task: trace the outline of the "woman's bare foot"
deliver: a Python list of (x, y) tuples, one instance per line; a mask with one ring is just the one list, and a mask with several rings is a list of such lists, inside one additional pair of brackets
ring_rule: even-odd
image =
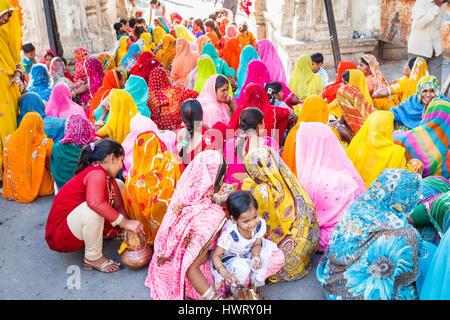
[(121, 268), (121, 264), (114, 261), (105, 257), (106, 256), (102, 256), (102, 257), (96, 260), (92, 261), (90, 261), (85, 258), (83, 260), (83, 268), (86, 270), (91, 270), (95, 269), (102, 272), (109, 273), (117, 271)]

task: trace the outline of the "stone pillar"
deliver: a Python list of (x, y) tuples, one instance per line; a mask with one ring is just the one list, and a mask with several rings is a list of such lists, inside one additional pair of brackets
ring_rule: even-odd
[(116, 0), (117, 20), (124, 19), (128, 19), (127, 0)]
[(116, 41), (115, 34), (113, 29), (113, 25), (115, 21), (110, 19), (110, 18), (108, 10), (108, 6), (109, 0), (100, 0), (99, 13), (101, 23), (101, 27), (103, 35), (104, 45), (104, 50), (111, 50), (114, 46)]

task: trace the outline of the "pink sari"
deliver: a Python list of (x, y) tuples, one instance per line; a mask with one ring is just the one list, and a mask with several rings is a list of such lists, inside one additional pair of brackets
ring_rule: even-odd
[(80, 115), (84, 119), (88, 119), (84, 110), (81, 106), (76, 103), (72, 101), (72, 98), (70, 90), (68, 86), (64, 81), (54, 86), (48, 102), (46, 106), (45, 111), (46, 115), (54, 117), (68, 119), (71, 115), (76, 114)]
[(285, 70), (282, 62), (278, 55), (277, 51), (273, 45), (270, 41), (266, 39), (261, 40), (256, 42), (256, 46), (261, 60), (267, 67), (269, 71), (270, 77), (273, 81), (277, 81), (283, 83), (287, 83), (287, 79)]
[(127, 178), (128, 170), (130, 169), (133, 162), (133, 156), (134, 144), (138, 136), (143, 133), (150, 131), (155, 133), (158, 137), (165, 145), (170, 153), (176, 155), (176, 134), (171, 131), (160, 131), (157, 126), (152, 120), (147, 117), (137, 113), (130, 121), (130, 132), (125, 139), (122, 144), (125, 151), (125, 157), (123, 163), (124, 163), (123, 170), (123, 178)]
[(95, 58), (89, 58), (84, 62), (85, 69), (87, 76), (87, 82), (89, 86), (89, 90), (80, 97), (79, 104), (84, 107), (88, 105), (92, 98), (102, 85), (105, 74), (103, 70), (103, 66), (99, 60)]
[(216, 78), (217, 80), (218, 75), (212, 75), (206, 82), (197, 99), (202, 106), (203, 112), (203, 124), (208, 127), (212, 128), (216, 122), (221, 122), (228, 126), (230, 120), (230, 111), (228, 105), (224, 103), (217, 101), (217, 96), (215, 88)]
[[(155, 300), (181, 300), (187, 297), (198, 300), (202, 298), (193, 287), (186, 276), (187, 270), (201, 253), (203, 248), (212, 249), (215, 245), (219, 233), (227, 218), (222, 208), (211, 201), (207, 194), (213, 187), (222, 162), (222, 154), (217, 151), (209, 150), (201, 153), (194, 158), (184, 171), (178, 183), (172, 199), (155, 239), (153, 256), (149, 266), (145, 286), (150, 288), (151, 298)], [(200, 268), (210, 285), (214, 286), (214, 280), (210, 269), (210, 265), (207, 261)]]
[(320, 228), (319, 245), (318, 252), (324, 252), (333, 233), (334, 228), (339, 219), (346, 211), (350, 204), (366, 191), (365, 184), (341, 145), (335, 134), (330, 127), (322, 123), (309, 122), (302, 122), (299, 127), (296, 137), (296, 157), (297, 177), (302, 187), (306, 190), (317, 209), (318, 220)]

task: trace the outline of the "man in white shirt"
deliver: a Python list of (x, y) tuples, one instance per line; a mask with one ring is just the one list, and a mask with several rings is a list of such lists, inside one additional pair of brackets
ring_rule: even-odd
[(151, 8), (150, 9), (150, 17), (148, 23), (150, 25), (152, 24), (154, 19), (159, 16), (164, 17), (166, 16), (166, 6), (162, 1), (156, 0), (151, 0), (150, 3)]
[(410, 56), (418, 56), (424, 58), (427, 62), (430, 75), (435, 75), (439, 82), (442, 83), (442, 75), (443, 53), (441, 38), (441, 30), (446, 10), (448, 0), (417, 0), (412, 9), (412, 23), (408, 43), (408, 52)]

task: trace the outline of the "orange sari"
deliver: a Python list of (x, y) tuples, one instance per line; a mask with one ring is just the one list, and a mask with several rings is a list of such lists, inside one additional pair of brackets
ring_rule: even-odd
[(222, 57), (225, 62), (227, 62), (228, 66), (232, 68), (237, 72), (238, 68), (239, 68), (240, 58), (242, 48), (237, 38), (229, 38), (231, 39), (226, 39), (223, 52), (223, 56)]
[(148, 244), (153, 245), (155, 238), (174, 193), (178, 181), (181, 175), (181, 170), (177, 158), (169, 152), (163, 142), (152, 132), (146, 132), (139, 135), (135, 141), (133, 153), (133, 163), (126, 180), (123, 194), (125, 207), (130, 219), (140, 220), (143, 223), (146, 236), (146, 240)]
[(209, 32), (205, 35), (211, 39), (211, 42), (218, 51), (220, 50), (220, 40), (216, 33), (213, 31)]
[(23, 203), (28, 203), (34, 201), (36, 197), (41, 196), (49, 195), (54, 193), (54, 182), (50, 172), (50, 158), (53, 145), (53, 140), (46, 136), (43, 129), (44, 124), (40, 115), (36, 112), (28, 112), (21, 121), (19, 128), (6, 139), (3, 155), (3, 161), (5, 166), (3, 188), (3, 198), (10, 200), (14, 200)]

